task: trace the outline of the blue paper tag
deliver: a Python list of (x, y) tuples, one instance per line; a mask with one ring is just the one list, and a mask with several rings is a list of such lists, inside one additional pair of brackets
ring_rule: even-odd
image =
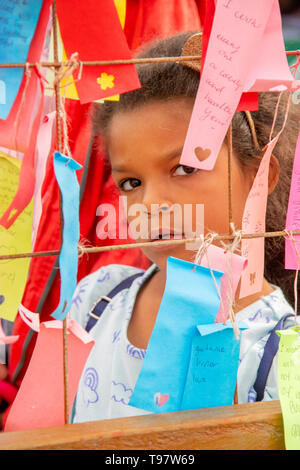
[(78, 255), (78, 244), (80, 232), (79, 229), (79, 186), (76, 175), (76, 171), (82, 167), (71, 158), (65, 156), (58, 152), (54, 152), (54, 169), (57, 181), (61, 191), (62, 197), (62, 209), (64, 221), (63, 232), (63, 238), (61, 250), (59, 258), (59, 263), (61, 280), (60, 301), (58, 307), (50, 316), (62, 321), (66, 318), (77, 283)]
[(214, 323), (220, 304), (219, 292), (223, 273), (213, 270), (214, 280), (209, 269), (189, 262), (170, 257), (167, 263), (167, 279), (164, 293), (156, 321), (148, 346), (141, 371), (129, 403), (132, 406), (156, 413), (179, 411), (189, 363), (191, 343), (198, 324)]
[[(232, 405), (235, 391), (239, 361), (240, 343), (240, 337), (236, 338), (231, 322), (228, 321), (225, 325), (221, 323), (202, 325), (198, 325), (192, 343), (190, 362), (181, 406), (181, 410), (196, 409), (207, 407), (211, 407)], [(238, 326), (240, 330), (248, 328), (248, 324), (244, 322), (237, 322)]]
[[(41, 10), (42, 0), (28, 0), (24, 1), (14, 0), (0, 2), (0, 63), (25, 63), (27, 60), (28, 51), (35, 31)], [(6, 119), (17, 95), (24, 73), (24, 68), (0, 68), (0, 119)]]

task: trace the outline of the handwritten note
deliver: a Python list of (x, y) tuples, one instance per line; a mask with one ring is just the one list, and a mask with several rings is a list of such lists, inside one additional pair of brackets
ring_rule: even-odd
[[(231, 322), (225, 324), (216, 324), (200, 325), (196, 328), (198, 330), (193, 339), (189, 367), (181, 406), (181, 410), (196, 409), (207, 407), (224, 406), (233, 404), (239, 362), (240, 342), (240, 338), (236, 338)], [(248, 328), (247, 322), (238, 322), (238, 326), (240, 330)]]
[(213, 168), (228, 128), (245, 87), (248, 71), (260, 46), (266, 24), (273, 2), (250, 2), (246, 0), (219, 0), (216, 5), (215, 15), (206, 54), (205, 61), (195, 102), (180, 162), (183, 164), (202, 169), (209, 170)]
[[(15, 431), (25, 429), (31, 429), (64, 424), (64, 385), (63, 360), (62, 322), (50, 321), (41, 324), (34, 350), (27, 370), (7, 418), (4, 431)], [(68, 362), (68, 386), (69, 393), (68, 398), (71, 410), (82, 371), (88, 356), (94, 343), (87, 333), (77, 323), (75, 333), (69, 328), (67, 336)]]
[(277, 333), (280, 337), (278, 356), (278, 381), (279, 395), (284, 424), (284, 433), (286, 450), (300, 450), (300, 349), (299, 332), (297, 328), (290, 328), (292, 329), (278, 331)]
[[(36, 28), (39, 17), (42, 4), (42, 0), (12, 0), (9, 2), (0, 2), (0, 63), (7, 63), (16, 62), (25, 63), (27, 60), (28, 50)], [(6, 119), (12, 106), (18, 92), (23, 77), (24, 69), (20, 68), (0, 68), (0, 82), (2, 90), (0, 104), (0, 119)]]
[(59, 262), (61, 281), (60, 299), (58, 307), (51, 315), (58, 320), (62, 320), (66, 318), (77, 283), (78, 255), (79, 227), (79, 186), (76, 175), (76, 171), (82, 167), (71, 158), (65, 156), (58, 152), (54, 152), (54, 170), (62, 195), (62, 209), (64, 221), (63, 232), (63, 238), (61, 250), (59, 258)]
[(220, 287), (222, 272), (214, 271), (215, 283), (214, 281), (208, 268), (174, 258), (169, 257), (167, 264), (167, 277), (165, 290), (154, 328), (148, 346), (141, 371), (130, 400), (130, 405), (156, 413), (172, 411), (178, 411), (180, 408), (189, 362), (191, 344), (197, 325), (210, 323), (214, 322), (219, 308), (220, 302), (215, 282)]
[[(0, 294), (2, 301), (0, 304), (0, 317), (12, 321), (14, 320), (18, 312), (18, 308), (21, 301), (26, 283), (30, 260), (29, 258), (19, 258), (21, 259), (7, 260), (0, 261)], [(8, 230), (0, 225), (0, 254), (4, 255), (31, 252), (31, 238), (33, 211), (33, 203), (31, 202)], [(18, 184), (21, 161), (0, 152), (0, 217), (13, 198)]]
[[(287, 213), (286, 224), (286, 229), (290, 231), (296, 230), (300, 230), (300, 131), (299, 133), (296, 148), (293, 167)], [(298, 261), (297, 250), (300, 258), (300, 235), (293, 235), (294, 243), (288, 239), (285, 240), (285, 269), (300, 269), (300, 261)]]
[(221, 279), (221, 291), (220, 289), (221, 298), (220, 307), (216, 318), (216, 322), (225, 322), (229, 316), (229, 310), (234, 299), (235, 294), (241, 275), (247, 264), (247, 260), (241, 256), (234, 253), (224, 251), (224, 249), (214, 245), (210, 245), (207, 250), (200, 263), (200, 265), (219, 271), (223, 272), (224, 274)]
[[(203, 68), (205, 60), (207, 48), (213, 22), (215, 11), (215, 0), (204, 0), (205, 8), (205, 13), (203, 21), (202, 47), (202, 54), (201, 63)], [(238, 111), (246, 111), (244, 110), (254, 111), (258, 110), (258, 93), (254, 93), (243, 93), (237, 108)]]
[[(265, 221), (268, 191), (268, 183), (269, 167), (271, 155), (280, 135), (277, 135), (268, 145), (261, 162), (245, 205), (242, 222), (242, 229), (243, 233), (261, 233), (265, 232)], [(243, 239), (241, 244), (242, 256), (246, 258), (248, 262), (242, 274), (241, 281), (240, 298), (259, 292), (262, 288), (264, 273), (264, 237), (259, 238)]]

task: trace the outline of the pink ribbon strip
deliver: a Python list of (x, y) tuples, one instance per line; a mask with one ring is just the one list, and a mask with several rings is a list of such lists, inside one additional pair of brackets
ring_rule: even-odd
[[(78, 324), (75, 320), (71, 319), (67, 319), (67, 328), (85, 344), (87, 344), (93, 341), (94, 341), (91, 337), (82, 326)], [(44, 326), (47, 328), (53, 328), (62, 329), (63, 327), (63, 322), (59, 320), (52, 320), (54, 321), (43, 322)]]

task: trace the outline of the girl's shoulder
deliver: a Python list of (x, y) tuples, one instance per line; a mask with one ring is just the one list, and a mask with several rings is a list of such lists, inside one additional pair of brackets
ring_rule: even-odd
[(100, 297), (106, 295), (126, 278), (138, 273), (142, 273), (146, 272), (142, 269), (130, 266), (114, 264), (112, 265), (105, 266), (81, 279), (76, 288), (73, 296), (70, 311), (70, 317), (72, 318), (81, 324), (85, 324), (87, 314)]
[(272, 285), (274, 290), (269, 294), (263, 296), (258, 300), (246, 307), (237, 314), (238, 319), (247, 321), (254, 324), (259, 323), (264, 323), (268, 325), (278, 321), (282, 317), (287, 314), (293, 314), (293, 308), (288, 302), (282, 290), (278, 286)]

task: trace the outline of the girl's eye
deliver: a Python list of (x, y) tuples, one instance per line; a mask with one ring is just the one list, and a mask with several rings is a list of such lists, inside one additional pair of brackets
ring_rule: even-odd
[(122, 181), (119, 185), (120, 189), (123, 191), (130, 191), (137, 187), (141, 185), (141, 181), (139, 179), (133, 178), (129, 178), (127, 179)]
[(178, 176), (182, 176), (194, 173), (198, 171), (198, 169), (196, 168), (188, 167), (190, 166), (178, 165), (174, 172), (174, 175)]

